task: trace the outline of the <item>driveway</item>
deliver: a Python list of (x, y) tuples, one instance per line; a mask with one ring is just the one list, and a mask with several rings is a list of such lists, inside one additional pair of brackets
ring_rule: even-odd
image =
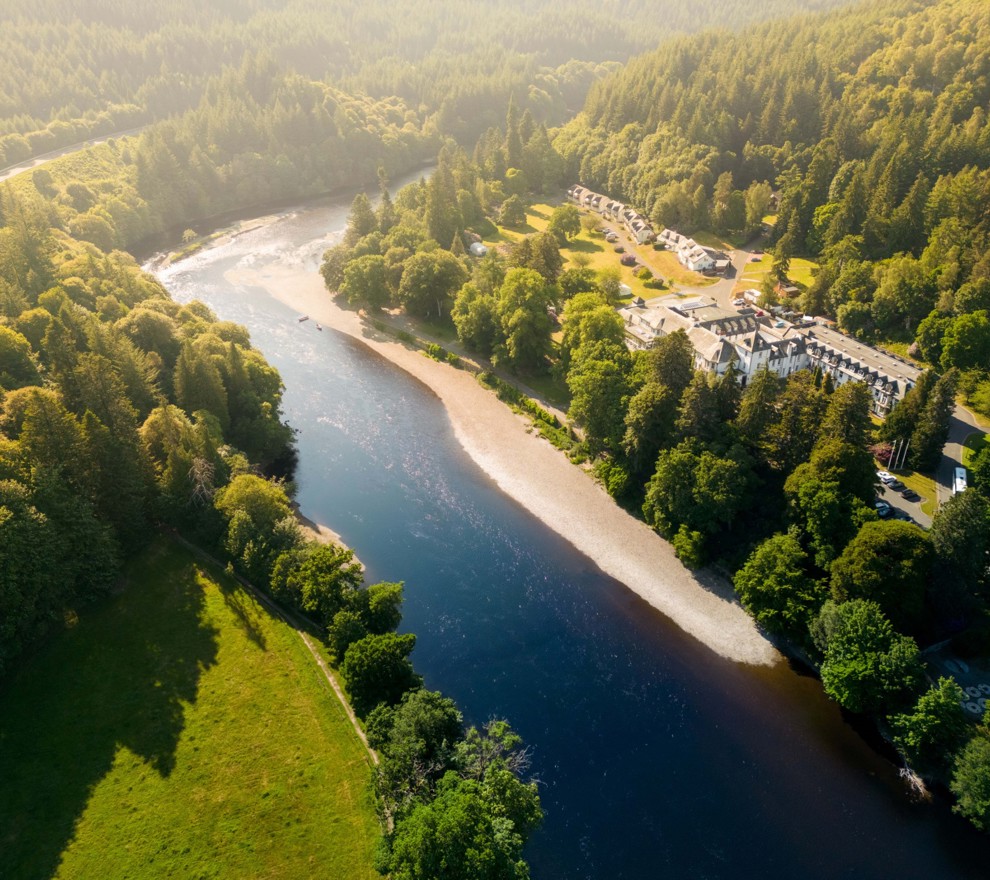
[(975, 415), (960, 404), (956, 404), (950, 422), (949, 437), (943, 449), (942, 457), (935, 474), (938, 504), (942, 504), (951, 497), (954, 469), (962, 465), (963, 460), (962, 456), (965, 439), (974, 432), (983, 432), (983, 428)]
[(927, 500), (923, 498), (916, 502), (911, 502), (901, 497), (900, 493), (881, 483), (876, 496), (888, 503), (900, 515), (896, 518), (904, 519), (909, 518), (925, 529), (930, 529), (932, 520), (930, 516), (921, 510), (921, 502)]
[(731, 262), (731, 266), (723, 277), (712, 285), (695, 287), (686, 285), (676, 285), (674, 292), (681, 294), (696, 294), (711, 297), (720, 307), (730, 310), (736, 309), (732, 304), (734, 297), (733, 291), (739, 279), (755, 255), (765, 259), (762, 251), (758, 254), (754, 252), (753, 248), (761, 247), (763, 240), (762, 236), (757, 236), (748, 242), (744, 248), (733, 250), (727, 252)]

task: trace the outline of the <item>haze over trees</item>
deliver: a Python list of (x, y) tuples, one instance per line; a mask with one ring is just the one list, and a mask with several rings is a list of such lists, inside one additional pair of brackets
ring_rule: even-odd
[[(424, 108), (431, 127), (458, 138), (473, 139), (499, 119), (511, 93), (527, 96), (527, 103), (542, 122), (559, 123), (580, 107), (590, 83), (618, 62), (655, 45), (668, 34), (693, 32), (714, 19), (734, 26), (794, 11), (794, 0), (773, 0), (757, 5), (734, 0), (699, 0), (689, 5), (668, 0), (658, 4), (638, 0), (625, 4), (621, 16), (591, 0), (578, 0), (565, 8), (545, 0), (533, 5), (484, 1), (468, 5), (442, 0), (420, 0), (390, 7), (386, 16), (375, 4), (351, 2), (328, 4), (311, 0), (224, 0), (109, 3), (104, 0), (44, 0), (38, 3), (10, 0), (0, 14), (0, 167), (99, 134), (110, 134), (196, 107), (209, 81), (227, 68), (240, 66), (245, 55), (260, 52), (284, 70), (377, 99), (394, 98), (409, 106)], [(801, 0), (800, 8), (828, 8), (839, 0)]]

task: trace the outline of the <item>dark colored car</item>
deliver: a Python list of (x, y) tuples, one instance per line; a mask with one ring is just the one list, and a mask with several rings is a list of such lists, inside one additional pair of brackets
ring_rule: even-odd
[(912, 489), (908, 488), (901, 492), (901, 496), (905, 499), (909, 501), (915, 502), (920, 500), (920, 496)]
[(887, 484), (887, 487), (893, 491), (902, 492), (906, 489), (905, 485), (900, 481), (895, 479), (895, 480)]

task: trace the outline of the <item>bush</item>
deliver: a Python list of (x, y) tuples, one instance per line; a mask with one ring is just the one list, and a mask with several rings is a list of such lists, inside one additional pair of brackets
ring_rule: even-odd
[(624, 467), (611, 459), (606, 458), (599, 460), (595, 467), (596, 476), (613, 499), (620, 500), (627, 498), (634, 484), (629, 471)]
[(690, 529), (687, 525), (682, 524), (673, 539), (672, 545), (678, 558), (687, 567), (691, 569), (701, 568), (706, 563), (705, 544), (705, 538), (701, 532)]

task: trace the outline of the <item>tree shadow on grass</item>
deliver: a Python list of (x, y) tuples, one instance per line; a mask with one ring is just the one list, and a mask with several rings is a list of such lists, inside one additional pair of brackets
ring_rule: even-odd
[(231, 612), (234, 619), (245, 635), (253, 644), (263, 651), (267, 650), (267, 643), (262, 629), (259, 625), (257, 617), (258, 607), (254, 602), (246, 601), (244, 590), (231, 580), (220, 581), (220, 591), (226, 606)]
[(605, 249), (604, 245), (598, 243), (584, 238), (576, 238), (569, 241), (567, 247), (570, 251), (590, 254), (595, 253), (603, 252)]
[(119, 748), (127, 748), (165, 777), (173, 771), (177, 745), (184, 726), (185, 705), (196, 701), (201, 673), (217, 661), (217, 631), (203, 620), (204, 599), (195, 564), (186, 553), (165, 542), (154, 545), (130, 571), (126, 592), (83, 615), (80, 624), (51, 642), (0, 688), (0, 878), (46, 878), (53, 875), (95, 788), (110, 771)]

